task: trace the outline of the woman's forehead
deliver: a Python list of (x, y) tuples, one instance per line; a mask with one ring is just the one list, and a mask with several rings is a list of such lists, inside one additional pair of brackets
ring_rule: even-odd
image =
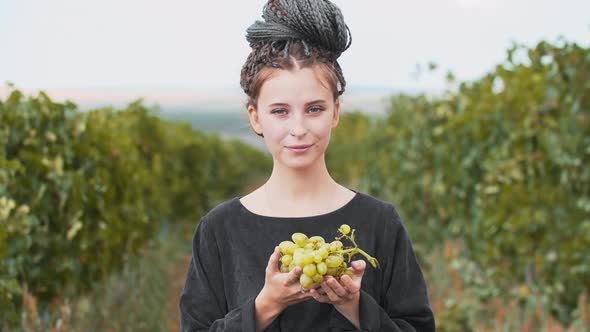
[(265, 81), (260, 89), (259, 101), (263, 101), (265, 104), (282, 103), (307, 103), (317, 100), (323, 100), (328, 101), (332, 94), (328, 86), (324, 81), (321, 74), (316, 71), (308, 68), (293, 71), (283, 70), (279, 70)]

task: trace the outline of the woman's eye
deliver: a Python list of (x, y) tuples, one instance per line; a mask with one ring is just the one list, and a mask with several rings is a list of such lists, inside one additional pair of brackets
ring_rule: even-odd
[[(310, 113), (319, 113), (324, 110), (320, 107), (313, 107), (309, 109)], [(271, 111), (271, 114), (286, 114), (287, 111), (284, 109), (276, 109)]]

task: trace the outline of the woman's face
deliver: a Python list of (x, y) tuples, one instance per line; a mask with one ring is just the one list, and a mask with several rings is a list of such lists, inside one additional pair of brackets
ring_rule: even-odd
[[(263, 83), (258, 98), (258, 110), (251, 107), (248, 110), (251, 123), (256, 131), (263, 134), (266, 145), (272, 155), (274, 160), (290, 168), (304, 168), (322, 160), (330, 140), (331, 129), (337, 127), (339, 112), (339, 103), (333, 101), (333, 95), (326, 83), (323, 86), (318, 69), (306, 68), (292, 70), (278, 70), (268, 79)], [(289, 148), (297, 145), (311, 145), (305, 149)]]

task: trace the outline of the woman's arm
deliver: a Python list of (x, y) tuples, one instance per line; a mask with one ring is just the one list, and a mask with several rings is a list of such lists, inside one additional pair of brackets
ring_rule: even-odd
[(220, 255), (216, 241), (207, 219), (203, 217), (197, 226), (192, 243), (192, 256), (179, 302), (180, 318), (180, 330), (184, 332), (207, 331), (244, 331), (255, 332), (255, 297), (251, 297), (242, 305), (229, 311), (227, 306), (226, 293), (221, 266), (223, 261)]
[(426, 283), (406, 229), (397, 212), (393, 207), (395, 233), (386, 235), (394, 239), (392, 267), (383, 283), (389, 283), (384, 287), (385, 295), (381, 306), (370, 294), (361, 289), (360, 295), (359, 308), (361, 331), (418, 331), (431, 332), (435, 331), (435, 323), (434, 316), (429, 302)]

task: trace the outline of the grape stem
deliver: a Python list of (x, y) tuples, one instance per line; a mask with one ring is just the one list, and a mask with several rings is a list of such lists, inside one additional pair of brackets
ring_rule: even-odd
[(354, 254), (360, 254), (364, 256), (374, 268), (378, 268), (379, 264), (377, 259), (371, 256), (364, 251), (358, 247), (357, 243), (354, 240), (354, 230), (355, 232), (354, 228), (351, 233), (351, 237), (344, 234), (343, 233), (341, 237), (339, 237), (340, 240), (343, 236), (344, 237), (348, 239), (353, 243), (354, 247), (349, 249), (337, 251), (336, 253), (341, 254), (349, 254), (351, 258)]

